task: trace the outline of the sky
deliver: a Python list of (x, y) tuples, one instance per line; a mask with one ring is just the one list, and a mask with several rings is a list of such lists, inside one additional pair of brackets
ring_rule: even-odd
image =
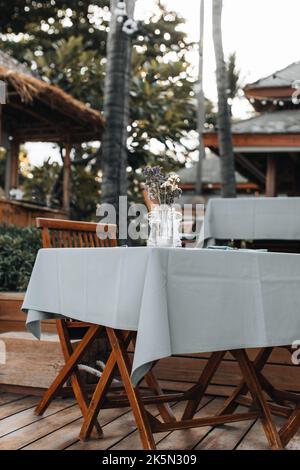
[[(235, 51), (237, 56), (237, 61), (244, 83), (249, 83), (280, 69), (293, 62), (300, 60), (299, 44), (300, 34), (299, 22), (300, 12), (300, 0), (223, 0), (222, 30), (225, 56)], [(214, 50), (213, 49), (211, 19), (211, 0), (204, 0), (205, 12), (204, 41), (204, 91), (210, 99), (216, 99)], [(162, 0), (165, 5), (181, 14), (186, 20), (185, 29), (191, 39), (197, 41), (199, 37), (200, 23), (200, 0)], [(137, 0), (136, 16), (142, 20), (155, 5), (155, 0)], [(197, 52), (190, 58), (197, 67)]]
[[(300, 29), (299, 25), (300, 11), (300, 0), (223, 0), (223, 20), (222, 25), (223, 33), (224, 51), (226, 56), (235, 51), (237, 58), (237, 65), (240, 70), (243, 84), (249, 83), (280, 69), (293, 62), (300, 60), (299, 44), (300, 40)], [(216, 102), (215, 67), (211, 22), (211, 0), (205, 0), (204, 53), (204, 91), (206, 96)], [(200, 21), (200, 0), (163, 0), (164, 4), (171, 10), (177, 11), (186, 19), (185, 30), (191, 40), (197, 41), (199, 37)], [(41, 163), (43, 155), (47, 156), (53, 152), (51, 145), (47, 146), (38, 143), (28, 145), (30, 161), (35, 164)], [(136, 17), (141, 20), (147, 18), (155, 6), (155, 0), (137, 0), (136, 9)], [(246, 118), (251, 108), (245, 100), (235, 100), (233, 111), (235, 117)], [(198, 59), (196, 51), (188, 56), (194, 66), (196, 75)], [(44, 153), (48, 147), (49, 152)]]

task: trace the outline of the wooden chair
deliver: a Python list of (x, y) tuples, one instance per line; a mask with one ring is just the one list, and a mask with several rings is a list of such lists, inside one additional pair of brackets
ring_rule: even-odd
[[(101, 224), (85, 222), (45, 218), (36, 218), (36, 226), (41, 230), (42, 242), (43, 248), (76, 248), (113, 247), (117, 247), (117, 229), (116, 225), (110, 224)], [(70, 320), (62, 320), (67, 329), (71, 340), (81, 338), (90, 325), (68, 319)], [(100, 238), (102, 234), (106, 237)], [(60, 320), (58, 325), (62, 324)]]
[[(49, 388), (36, 408), (36, 414), (41, 415), (49, 405), (64, 382), (71, 376), (71, 385), (76, 399), (84, 417), (88, 408), (88, 403), (86, 391), (78, 369), (76, 365), (80, 359), (95, 339), (100, 333), (101, 327), (70, 319), (60, 319), (56, 321), (57, 330), (66, 364), (53, 383)], [(101, 224), (57, 219), (43, 218), (36, 218), (36, 225), (41, 231), (43, 248), (52, 248), (113, 247), (117, 247), (117, 230), (116, 225)], [(74, 354), (71, 339), (82, 339)], [(102, 433), (100, 425), (97, 421), (95, 424), (98, 434)]]

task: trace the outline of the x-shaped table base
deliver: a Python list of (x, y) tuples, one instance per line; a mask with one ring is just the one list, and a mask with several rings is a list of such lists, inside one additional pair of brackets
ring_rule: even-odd
[[(134, 387), (130, 379), (131, 363), (128, 353), (127, 347), (132, 338), (131, 333), (110, 328), (106, 328), (107, 333), (112, 350), (103, 373), (96, 387), (81, 429), (80, 438), (84, 440), (89, 438), (95, 421), (102, 408), (130, 405), (139, 431), (144, 450), (151, 450), (155, 449), (154, 433), (205, 426), (213, 426), (226, 423), (260, 418), (267, 438), (272, 449), (283, 449), (282, 442), (274, 424), (268, 404), (264, 396), (262, 388), (253, 365), (249, 359), (245, 349), (230, 351), (237, 361), (241, 370), (245, 384), (250, 392), (253, 403), (252, 409), (246, 413), (225, 413), (210, 417), (200, 418), (193, 418), (201, 400), (213, 376), (220, 365), (226, 352), (216, 352), (212, 354), (196, 385), (185, 393), (164, 395), (159, 388), (156, 388), (156, 395), (145, 398), (141, 397), (139, 387)], [(145, 404), (156, 403), (158, 407), (167, 402), (188, 401), (182, 419), (176, 420), (173, 415), (168, 415), (163, 422), (156, 418), (145, 409)], [(121, 376), (127, 397), (122, 396), (114, 399), (109, 398), (107, 393), (116, 372), (117, 368)]]

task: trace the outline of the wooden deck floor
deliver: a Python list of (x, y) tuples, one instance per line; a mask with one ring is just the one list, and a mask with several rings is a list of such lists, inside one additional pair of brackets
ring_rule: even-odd
[[(43, 417), (37, 417), (34, 413), (34, 408), (40, 398), (31, 396), (24, 396), (8, 393), (0, 393), (0, 450), (15, 450), (19, 449), (32, 450), (118, 450), (141, 449), (139, 438), (131, 412), (127, 409), (117, 409), (105, 410), (101, 412), (101, 422), (104, 432), (104, 439), (92, 439), (87, 442), (80, 442), (78, 436), (82, 420), (80, 411), (73, 399), (58, 399), (52, 404)], [(186, 450), (190, 449), (205, 450), (235, 449), (240, 450), (268, 449), (266, 440), (260, 423), (247, 421), (246, 422), (224, 425), (213, 429), (208, 427), (182, 431), (176, 431), (156, 435), (157, 448), (161, 450), (178, 449)], [(217, 410), (222, 400), (220, 397), (207, 396), (203, 400), (197, 413), (198, 417), (208, 415)], [(287, 447), (300, 450), (300, 431)], [(183, 408), (183, 403), (174, 404), (175, 413), (179, 415)], [(282, 422), (282, 418), (276, 418), (279, 426)]]

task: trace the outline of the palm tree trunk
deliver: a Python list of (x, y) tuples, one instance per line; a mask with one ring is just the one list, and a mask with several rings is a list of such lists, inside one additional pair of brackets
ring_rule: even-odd
[[(107, 40), (107, 58), (105, 84), (104, 99), (104, 115), (106, 119), (106, 125), (102, 143), (101, 167), (103, 176), (102, 179), (102, 202), (113, 204), (118, 214), (119, 196), (123, 196), (127, 194), (127, 176), (126, 172), (127, 162), (127, 128), (129, 120), (129, 93), (131, 70), (131, 38), (122, 31), (123, 24), (117, 21), (117, 17), (115, 13), (116, 7), (120, 0), (110, 0), (111, 17), (110, 24), (110, 28)], [(135, 0), (127, 0), (127, 10), (128, 16), (133, 16)]]
[(218, 127), (219, 149), (221, 164), (221, 173), (222, 197), (236, 197), (235, 165), (234, 160), (234, 155), (232, 142), (231, 125), (230, 112), (228, 102), (228, 97), (227, 93), (228, 87), (228, 79), (223, 50), (221, 21), (222, 19), (222, 0), (213, 0), (212, 6), (213, 38), (216, 61), (216, 72), (218, 96)]
[(196, 187), (196, 194), (201, 196), (202, 192), (202, 174), (203, 160), (205, 157), (205, 148), (203, 144), (203, 133), (205, 121), (205, 101), (203, 89), (203, 50), (204, 28), (204, 0), (201, 0), (200, 7), (200, 27), (199, 50), (199, 59), (198, 82), (197, 109), (197, 123), (198, 137), (199, 155), (197, 164)]

